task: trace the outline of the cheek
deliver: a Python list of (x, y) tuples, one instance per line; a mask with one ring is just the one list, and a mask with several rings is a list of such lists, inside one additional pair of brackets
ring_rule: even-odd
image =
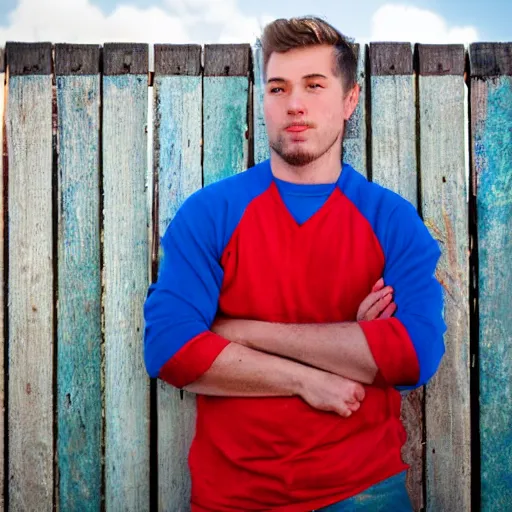
[(326, 124), (339, 126), (343, 121), (343, 107), (340, 101), (330, 101), (328, 100), (321, 103), (320, 108), (321, 118), (324, 120)]
[(265, 101), (263, 106), (265, 122), (268, 130), (272, 130), (274, 127), (280, 123), (280, 113), (278, 108), (273, 102), (269, 101)]

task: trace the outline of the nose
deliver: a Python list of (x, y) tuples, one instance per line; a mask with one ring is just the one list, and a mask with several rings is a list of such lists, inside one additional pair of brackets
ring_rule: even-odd
[(288, 100), (288, 115), (302, 115), (306, 114), (306, 107), (304, 99), (302, 94), (298, 91), (294, 91), (289, 95)]

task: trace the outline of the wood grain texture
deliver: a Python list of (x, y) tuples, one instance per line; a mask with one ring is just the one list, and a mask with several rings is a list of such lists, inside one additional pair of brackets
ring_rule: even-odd
[(142, 358), (143, 306), (149, 281), (148, 267), (149, 263), (148, 231), (149, 223), (146, 180), (147, 162), (147, 115), (148, 101), (147, 74), (103, 77), (103, 133), (104, 245), (105, 382), (105, 461), (106, 481), (105, 498), (107, 511), (128, 511), (141, 512), (149, 510), (149, 382)]
[[(413, 77), (409, 74), (396, 75), (382, 71), (392, 67), (404, 72), (412, 69), (412, 54), (405, 52), (405, 46), (390, 45), (391, 50), (386, 54), (385, 50), (388, 46), (370, 45), (370, 59), (378, 58), (377, 62), (371, 61), (371, 117), (372, 139), (372, 176), (374, 181), (398, 193), (417, 207), (416, 115)], [(407, 476), (408, 489), (414, 509), (418, 512), (423, 506), (423, 388), (411, 392), (404, 397), (402, 408), (402, 420), (407, 431), (408, 439), (403, 451), (403, 458), (411, 466)], [(372, 71), (376, 71), (382, 75), (374, 75)]]
[(200, 45), (154, 45), (155, 75), (178, 75), (199, 76), (201, 72), (201, 57), (202, 49)]
[(105, 43), (103, 50), (103, 74), (107, 76), (131, 74), (131, 75), (144, 74), (148, 74), (149, 49), (147, 44), (121, 43)]
[(96, 45), (76, 44), (55, 44), (55, 74), (59, 76), (74, 75), (72, 76), (89, 75), (97, 75), (100, 70), (100, 46)]
[(480, 403), (481, 510), (485, 512), (509, 510), (512, 499), (512, 448), (511, 428), (512, 406), (512, 319), (510, 283), (512, 279), (512, 177), (510, 166), (512, 159), (512, 77), (471, 78), (471, 114), (473, 169), (473, 176), (476, 180), (479, 269), (479, 347)]
[(464, 45), (446, 45), (420, 44), (416, 46), (418, 57), (419, 68), (418, 73), (423, 76), (436, 75), (456, 75), (463, 76), (465, 67), (465, 52)]
[(9, 509), (13, 511), (52, 511), (54, 490), (53, 451), (53, 357), (54, 319), (52, 203), (52, 84), (50, 75), (10, 76), (8, 86), (6, 130), (9, 179), (8, 201), (9, 265), (8, 273), (9, 369), (9, 399), (8, 422), (9, 448)]
[[(425, 396), (426, 454), (426, 510), (433, 511), (471, 510), (471, 464), (469, 307), (469, 250), (467, 196), (465, 159), (465, 85), (462, 73), (446, 76), (447, 66), (441, 66), (438, 76), (419, 76), (420, 142), (423, 218), (433, 237), (438, 240), (442, 251), (436, 274), (444, 290), (444, 314), (447, 331), (445, 335), (446, 352), (439, 370), (426, 387)], [(452, 69), (462, 70), (464, 62), (464, 47), (445, 47), (446, 57), (439, 54), (440, 49), (419, 45), (420, 68), (425, 69), (428, 65), (422, 65), (423, 57), (429, 62), (449, 62)]]
[(253, 110), (253, 118), (254, 164), (262, 162), (270, 157), (270, 152), (266, 127), (264, 116), (264, 110), (263, 106), (265, 86), (265, 82), (263, 64), (263, 55), (261, 46), (257, 45), (253, 48), (253, 69), (254, 73), (253, 102), (252, 108)]
[[(4, 482), (5, 474), (4, 468), (5, 458), (5, 446), (4, 442), (5, 426), (5, 390), (4, 386), (5, 372), (5, 362), (4, 357), (6, 340), (4, 334), (5, 325), (4, 310), (5, 306), (4, 287), (5, 266), (3, 245), (0, 254), (0, 274), (1, 278), (0, 301), (0, 405), (0, 482)], [(4, 66), (4, 50), (0, 47), (0, 152), (0, 175), (2, 178), (0, 182), (0, 238), (5, 242), (6, 231), (4, 223), (4, 192), (3, 152), (4, 104), (4, 93), (5, 89), (4, 84), (5, 79)], [(5, 505), (4, 486), (0, 490), (0, 510), (5, 510)]]
[(401, 76), (371, 76), (371, 119), (372, 141), (372, 172), (373, 180), (384, 186), (393, 190), (401, 195), (417, 207), (416, 126), (416, 118), (414, 84), (412, 74)]
[[(155, 95), (154, 110), (155, 128), (154, 163), (158, 178), (159, 202), (158, 232), (161, 237), (184, 200), (202, 185), (201, 141), (202, 133), (202, 78), (198, 76), (163, 76), (155, 75), (154, 87)], [(194, 395), (184, 391), (182, 399), (179, 391), (162, 381), (158, 381), (157, 396), (158, 431), (158, 510), (168, 512), (190, 510), (190, 478), (187, 461), (191, 441), (195, 432), (196, 404)], [(156, 55), (155, 62), (156, 69), (160, 68), (159, 59), (165, 55)]]
[(472, 77), (507, 76), (512, 76), (512, 43), (475, 43), (470, 45), (470, 52), (469, 50), (471, 64), (470, 68)]
[(343, 145), (343, 161), (349, 164), (360, 173), (367, 177), (366, 136), (366, 85), (365, 80), (366, 74), (365, 70), (366, 60), (366, 55), (365, 46), (356, 45), (356, 50), (358, 57), (357, 77), (360, 88), (361, 86), (359, 102), (354, 112), (345, 127), (345, 131)]
[(393, 42), (387, 43), (370, 43), (370, 67), (372, 76), (411, 75), (413, 71), (412, 50), (410, 43)]
[(52, 46), (51, 43), (35, 43), (7, 42), (5, 50), (9, 76), (30, 75), (50, 75), (51, 71)]
[(204, 55), (204, 76), (229, 76), (234, 77), (236, 76), (247, 77), (249, 72), (251, 52), (250, 44), (210, 44), (205, 46)]
[[(211, 183), (246, 169), (248, 164), (248, 99), (249, 81), (247, 76), (205, 76), (203, 80), (203, 182), (205, 186)], [(215, 48), (215, 52), (205, 47), (205, 73), (208, 66), (212, 71), (222, 65), (218, 63), (229, 63), (230, 69), (241, 70), (246, 65), (244, 49), (235, 52), (230, 45), (225, 45), (226, 56), (218, 54), (222, 49)], [(210, 58), (215, 60), (210, 64)], [(234, 60), (236, 56), (240, 61)], [(239, 45), (244, 47), (249, 45)]]
[(58, 430), (57, 448), (59, 473), (59, 506), (61, 510), (97, 511), (101, 508), (102, 454), (101, 332), (100, 204), (99, 184), (100, 140), (100, 84), (98, 47), (75, 47), (56, 45), (56, 68), (65, 74), (56, 76), (56, 87), (58, 118), (58, 288), (57, 333), (58, 352), (57, 369), (57, 408)]

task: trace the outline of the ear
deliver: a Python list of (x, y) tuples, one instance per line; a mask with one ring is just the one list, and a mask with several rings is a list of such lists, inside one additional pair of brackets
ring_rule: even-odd
[(360, 89), (359, 84), (355, 84), (351, 90), (347, 93), (344, 99), (344, 119), (346, 122), (350, 118), (354, 111), (357, 105), (359, 99)]

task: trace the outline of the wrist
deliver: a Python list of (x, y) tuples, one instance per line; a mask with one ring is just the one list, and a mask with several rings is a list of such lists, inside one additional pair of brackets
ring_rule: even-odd
[(288, 379), (289, 383), (289, 390), (292, 395), (297, 395), (303, 398), (307, 387), (310, 386), (312, 381), (315, 377), (314, 372), (315, 374), (316, 370), (298, 363), (291, 362), (291, 371)]

